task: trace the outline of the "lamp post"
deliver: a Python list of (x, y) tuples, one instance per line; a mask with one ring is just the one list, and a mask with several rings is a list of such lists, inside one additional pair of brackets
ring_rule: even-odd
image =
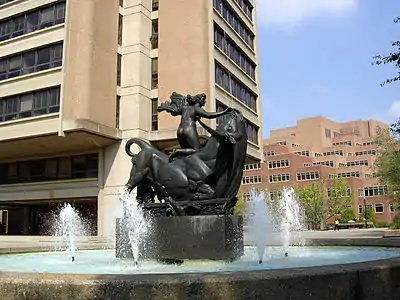
[(363, 193), (364, 209), (364, 213), (365, 225), (366, 230), (367, 228), (367, 210), (366, 201), (365, 188), (363, 188)]

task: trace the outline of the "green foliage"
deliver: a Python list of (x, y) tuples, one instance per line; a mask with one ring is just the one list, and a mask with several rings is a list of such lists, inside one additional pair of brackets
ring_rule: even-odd
[(351, 208), (349, 208), (342, 212), (340, 219), (340, 223), (348, 223), (348, 221), (355, 220), (357, 219), (355, 215), (354, 210)]
[(300, 202), (304, 209), (307, 220), (311, 225), (314, 229), (318, 228), (323, 225), (325, 221), (324, 216), (324, 201), (322, 184), (318, 183), (313, 183), (313, 184), (305, 186), (301, 188), (297, 189), (296, 194)]
[(377, 228), (388, 228), (392, 225), (390, 223), (384, 222), (378, 222), (373, 225)]
[(400, 144), (399, 140), (393, 137), (388, 130), (384, 130), (380, 129), (376, 139), (376, 143), (379, 144), (378, 155), (377, 159), (374, 164), (373, 168), (376, 175), (379, 179), (381, 184), (387, 187), (387, 194), (391, 199), (393, 204), (399, 204), (400, 202)]
[(400, 218), (395, 219), (394, 221), (390, 226), (391, 229), (400, 229)]
[(237, 194), (237, 196), (238, 200), (234, 208), (234, 214), (237, 215), (242, 215), (245, 213), (246, 207), (246, 203), (243, 198), (243, 195), (244, 191), (241, 185)]
[[(370, 222), (375, 223), (376, 219), (376, 216), (374, 211), (372, 207), (368, 207), (367, 205), (366, 216), (367, 214), (367, 222)], [(363, 222), (365, 221), (364, 210), (363, 208), (363, 212), (360, 216), (359, 222)]]
[(327, 203), (325, 213), (325, 219), (327, 220), (335, 215), (344, 213), (353, 203), (353, 198), (352, 194), (348, 192), (348, 184), (345, 178), (334, 178), (331, 183), (329, 187), (329, 191), (327, 199)]
[[(383, 55), (377, 55), (373, 57), (374, 60), (372, 64), (375, 65), (389, 64), (393, 64), (395, 68), (400, 68), (400, 41), (394, 41), (390, 44), (393, 48), (391, 52), (387, 54)], [(400, 72), (396, 72), (399, 73), (395, 76), (391, 78), (389, 78), (385, 80), (381, 83), (381, 86), (384, 86), (385, 84), (394, 82), (400, 80)], [(395, 24), (396, 23), (400, 23), (400, 18), (398, 17), (394, 19)]]

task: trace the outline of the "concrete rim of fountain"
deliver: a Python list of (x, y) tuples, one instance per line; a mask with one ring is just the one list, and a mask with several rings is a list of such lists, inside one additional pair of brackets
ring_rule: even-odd
[[(400, 258), (392, 258), (372, 261), (337, 265), (271, 270), (236, 271), (207, 273), (147, 274), (86, 275), (66, 274), (41, 274), (0, 272), (0, 299), (74, 299), (78, 300), (95, 299), (223, 299), (268, 299), (272, 296), (274, 300), (288, 299), (394, 299), (400, 292)], [(313, 246), (363, 246), (400, 247), (400, 238), (365, 238), (339, 239), (316, 239), (308, 242)]]

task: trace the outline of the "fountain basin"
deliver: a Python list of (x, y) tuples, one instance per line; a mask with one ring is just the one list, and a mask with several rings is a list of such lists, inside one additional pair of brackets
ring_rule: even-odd
[[(326, 249), (323, 261), (327, 262), (326, 257), (330, 251), (332, 257), (338, 257), (338, 250), (348, 251), (354, 259), (336, 260), (336, 265), (316, 265), (317, 259), (311, 259), (308, 267), (299, 265), (276, 265), (281, 269), (271, 269), (274, 260), (264, 262), (261, 266), (255, 261), (250, 262), (242, 261), (250, 258), (248, 252), (239, 260), (231, 264), (209, 262), (205, 262), (201, 269), (201, 265), (191, 265), (173, 266), (163, 266), (164, 272), (158, 263), (150, 273), (151, 264), (147, 264), (147, 273), (139, 270), (145, 266), (146, 262), (138, 269), (136, 274), (131, 274), (134, 266), (128, 266), (124, 274), (123, 270), (110, 271), (115, 262), (96, 270), (91, 274), (81, 267), (88, 268), (87, 262), (83, 258), (84, 251), (78, 252), (76, 262), (71, 263), (66, 254), (65, 261), (74, 267), (75, 271), (63, 269), (58, 257), (52, 264), (54, 274), (32, 273), (31, 265), (25, 263), (26, 268), (16, 272), (0, 260), (0, 267), (3, 272), (0, 273), (0, 299), (152, 299), (290, 299), (395, 299), (400, 292), (400, 249), (376, 248), (338, 248), (312, 247), (313, 254), (307, 256), (313, 258), (320, 249)], [(386, 239), (358, 239), (352, 241), (353, 246), (357, 244), (361, 246), (366, 242), (370, 246), (376, 245), (383, 246)], [(34, 265), (39, 269), (40, 255), (61, 255), (52, 253), (29, 254), (36, 259)], [(389, 246), (400, 246), (400, 241), (392, 239)], [(345, 244), (346, 240), (331, 240), (331, 244)], [(294, 251), (289, 251), (289, 260), (294, 258)], [(279, 248), (275, 248), (275, 254), (279, 255)], [(328, 240), (324, 240), (323, 244), (328, 246)], [(276, 262), (283, 259), (274, 257)], [(14, 268), (19, 264), (17, 259)], [(298, 258), (301, 252), (296, 252)], [(13, 257), (23, 256), (19, 254)]]
[[(208, 215), (200, 216), (183, 216), (171, 217), (158, 216), (150, 218), (151, 227), (146, 237), (140, 241), (139, 250), (141, 258), (148, 259), (180, 261), (184, 260), (203, 259), (232, 261), (243, 255), (244, 248), (243, 239), (243, 220), (242, 216)], [(129, 223), (123, 219), (117, 219), (116, 226), (116, 257), (121, 258), (133, 258), (127, 228), (123, 225)]]

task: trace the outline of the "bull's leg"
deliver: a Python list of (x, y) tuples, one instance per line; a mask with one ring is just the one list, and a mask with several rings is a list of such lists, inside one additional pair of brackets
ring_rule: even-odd
[(125, 186), (129, 193), (143, 180), (146, 178), (150, 171), (150, 170), (148, 167), (141, 171), (138, 171), (136, 167), (137, 166), (133, 166), (130, 173), (130, 177), (126, 185)]

